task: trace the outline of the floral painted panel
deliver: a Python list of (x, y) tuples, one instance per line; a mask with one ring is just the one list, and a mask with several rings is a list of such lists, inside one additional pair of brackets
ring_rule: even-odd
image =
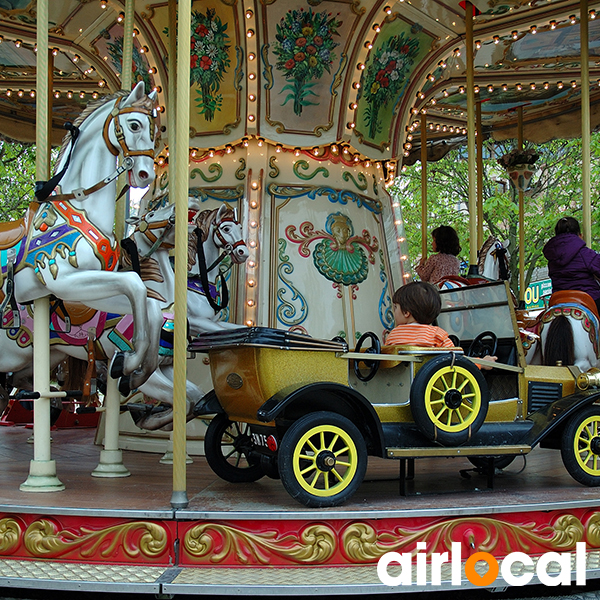
[(383, 146), (389, 142), (391, 135), (390, 131), (395, 111), (414, 71), (422, 59), (429, 51), (433, 38), (416, 25), (412, 25), (399, 18), (389, 23), (385, 23), (375, 41), (366, 64), (366, 68), (363, 73), (358, 103), (356, 132), (362, 140), (370, 142), (376, 146)]
[(327, 338), (339, 335), (347, 339), (352, 347), (360, 335), (368, 330), (382, 334), (383, 330), (393, 327), (393, 319), (388, 281), (387, 256), (381, 245), (383, 234), (379, 206), (354, 193), (319, 187), (282, 187), (271, 185), (269, 189), (272, 198), (276, 224), (274, 231), (278, 241), (275, 269), (271, 326), (304, 332), (314, 336)]
[[(193, 135), (201, 136), (222, 133), (230, 133), (231, 129), (240, 123), (242, 60), (243, 54), (239, 33), (238, 13), (235, 2), (224, 3), (216, 0), (206, 2), (195, 0), (192, 4), (190, 39), (190, 127)], [(152, 25), (158, 33), (165, 48), (169, 48), (168, 9), (165, 3), (152, 5)], [(171, 69), (168, 53), (165, 60), (168, 73)]]
[[(116, 72), (121, 73), (122, 69), (123, 43), (123, 26), (120, 24), (116, 24), (104, 32), (103, 36), (97, 39), (94, 44), (100, 56), (107, 58), (107, 62), (111, 65)], [(134, 85), (140, 81), (144, 81), (146, 93), (150, 93), (154, 85), (154, 80), (149, 71), (149, 64), (145, 55), (141, 53), (139, 43), (134, 39), (133, 49), (132, 80)]]
[(341, 83), (341, 74), (346, 67), (349, 41), (359, 17), (353, 10), (351, 3), (343, 0), (321, 2), (314, 6), (315, 2), (293, 4), (280, 0), (267, 7), (263, 7), (263, 19), (270, 45), (263, 47), (262, 54), (265, 67), (265, 85), (267, 100), (267, 122), (281, 131), (291, 131), (313, 133), (330, 129), (333, 123), (333, 110), (338, 88)]

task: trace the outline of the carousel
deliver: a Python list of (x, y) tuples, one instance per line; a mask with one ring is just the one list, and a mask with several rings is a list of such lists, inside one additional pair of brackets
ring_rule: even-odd
[[(516, 140), (505, 166), (519, 201), (521, 248), (524, 244), (526, 188), (536, 168), (527, 144), (569, 137), (582, 138), (583, 236), (591, 245), (590, 134), (600, 123), (600, 67), (595, 6), (587, 0), (431, 0), (168, 0), (0, 0), (0, 135), (36, 145), (36, 186), (23, 219), (0, 224), (2, 394), (0, 526), (0, 587), (173, 594), (271, 595), (359, 594), (578, 582), (600, 577), (600, 378), (597, 373), (599, 316), (585, 298), (558, 297), (535, 327), (523, 312), (525, 265), (521, 259), (519, 297), (515, 299), (498, 271), (480, 278), (477, 249), (484, 245), (481, 172), (484, 139)], [(421, 227), (424, 256), (427, 251), (427, 165), (460, 145), (467, 148), (470, 227), (469, 277), (443, 289), (440, 322), (458, 341), (453, 349), (384, 346), (380, 339), (394, 327), (393, 291), (413, 278), (404, 227)], [(422, 163), (422, 223), (404, 223), (400, 199), (391, 197), (386, 187), (417, 159)], [(573, 364), (543, 364), (537, 353), (557, 316), (571, 321), (577, 345)], [(83, 366), (81, 378), (58, 387), (54, 368), (76, 358)], [(499, 357), (490, 371), (476, 367), (489, 352)], [(391, 552), (395, 559), (384, 578), (377, 565)], [(99, 380), (105, 384), (102, 404), (95, 400)], [(501, 261), (502, 249), (492, 245), (489, 256)], [(51, 148), (61, 149), (51, 169)]]

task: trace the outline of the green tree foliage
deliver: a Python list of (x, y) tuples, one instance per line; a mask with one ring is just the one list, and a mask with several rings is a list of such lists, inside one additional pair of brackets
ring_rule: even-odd
[(22, 217), (27, 206), (34, 198), (35, 172), (35, 144), (24, 144), (0, 138), (0, 222), (14, 220)]
[[(582, 220), (581, 177), (581, 139), (571, 140), (555, 140), (537, 147), (540, 157), (534, 166), (535, 174), (525, 196), (525, 273), (527, 286), (535, 268), (546, 264), (542, 251), (544, 244), (552, 236), (556, 220), (566, 214)], [(517, 146), (515, 141), (495, 142), (488, 140), (484, 144), (483, 200), (484, 241), (490, 233), (502, 241), (509, 239), (511, 258), (511, 286), (516, 293), (518, 286), (519, 242), (518, 215), (518, 195), (510, 184), (505, 170), (497, 164), (497, 159)], [(470, 245), (469, 226), (467, 161), (466, 148), (453, 150), (438, 162), (428, 164), (428, 231), (440, 225), (452, 225), (457, 231), (463, 248), (459, 257), (468, 262)], [(421, 251), (421, 168), (418, 162), (401, 174), (389, 191), (401, 205), (406, 229), (406, 235), (413, 264), (417, 264)], [(592, 247), (600, 250), (600, 205), (598, 198), (600, 191), (600, 135), (592, 135), (591, 191), (592, 205)], [(431, 238), (428, 249), (431, 253)]]

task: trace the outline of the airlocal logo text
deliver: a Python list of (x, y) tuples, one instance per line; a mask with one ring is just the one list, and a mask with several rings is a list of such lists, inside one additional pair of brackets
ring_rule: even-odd
[[(572, 553), (546, 552), (538, 558), (537, 563), (528, 555), (522, 552), (512, 552), (503, 559), (500, 565), (494, 556), (486, 552), (476, 552), (467, 559), (464, 565), (464, 574), (470, 583), (477, 586), (492, 586), (500, 573), (505, 583), (511, 586), (522, 586), (528, 584), (535, 575), (541, 583), (547, 586), (570, 585), (572, 580)], [(453, 542), (450, 557), (448, 552), (430, 554), (430, 581), (427, 581), (427, 554), (418, 551), (427, 549), (425, 542), (418, 542), (416, 546), (416, 578), (415, 585), (441, 585), (442, 565), (450, 562), (451, 570), (451, 586), (461, 586), (462, 562), (461, 549), (463, 545), (459, 542)], [(378, 576), (381, 582), (388, 586), (408, 586), (413, 585), (412, 553), (388, 552), (379, 559), (377, 567)], [(577, 542), (575, 556), (575, 585), (586, 585), (586, 542)], [(394, 564), (400, 565), (401, 573), (394, 577), (388, 573), (388, 566)], [(475, 569), (475, 565), (480, 561), (487, 563), (487, 571), (481, 576)], [(521, 574), (513, 574), (511, 568), (514, 564), (530, 568)], [(548, 573), (549, 563), (557, 563), (559, 572)]]

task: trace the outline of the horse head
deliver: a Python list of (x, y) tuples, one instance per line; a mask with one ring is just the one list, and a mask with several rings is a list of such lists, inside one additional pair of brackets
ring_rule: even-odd
[(510, 255), (508, 251), (509, 241), (501, 242), (493, 236), (489, 236), (479, 252), (478, 268), (479, 274), (491, 280), (506, 280), (510, 279), (509, 261)]
[(175, 244), (175, 205), (171, 204), (157, 209), (148, 211), (141, 215), (127, 219), (127, 223), (135, 228), (134, 236), (138, 245), (142, 245), (147, 248), (144, 252), (144, 257), (150, 257), (157, 249), (173, 249)]

